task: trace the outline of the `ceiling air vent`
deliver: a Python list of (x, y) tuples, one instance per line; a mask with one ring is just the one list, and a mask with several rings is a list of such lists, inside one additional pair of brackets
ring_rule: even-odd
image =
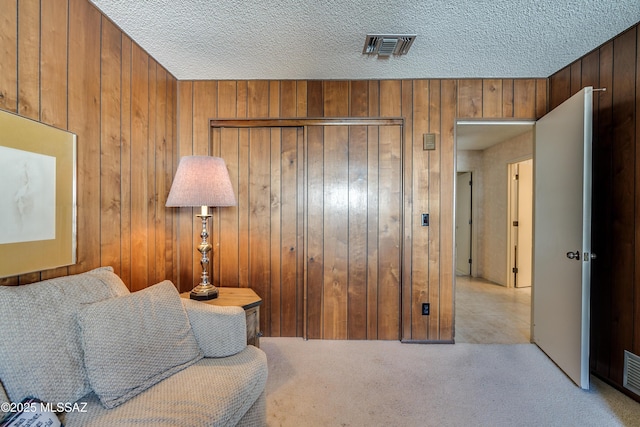
[(416, 36), (417, 35), (367, 35), (363, 50), (363, 54), (376, 54), (381, 57), (388, 57), (392, 55), (403, 55), (407, 53), (413, 42)]

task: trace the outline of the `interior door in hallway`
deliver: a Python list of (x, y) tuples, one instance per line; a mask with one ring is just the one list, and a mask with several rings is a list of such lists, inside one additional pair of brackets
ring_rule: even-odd
[(509, 185), (510, 189), (509, 218), (510, 237), (509, 254), (509, 264), (510, 269), (509, 286), (518, 287), (530, 287), (532, 283), (533, 224), (533, 160), (529, 159), (520, 162), (509, 164), (510, 176)]
[(456, 179), (456, 215), (455, 228), (456, 274), (463, 275), (471, 275), (472, 255), (471, 245), (472, 233), (472, 172), (458, 172)]

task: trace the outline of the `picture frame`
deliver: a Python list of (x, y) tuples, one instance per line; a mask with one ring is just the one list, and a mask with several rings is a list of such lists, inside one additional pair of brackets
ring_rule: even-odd
[(77, 151), (75, 134), (5, 111), (0, 111), (0, 277), (8, 277), (75, 264), (77, 257), (77, 230), (76, 226), (77, 206)]

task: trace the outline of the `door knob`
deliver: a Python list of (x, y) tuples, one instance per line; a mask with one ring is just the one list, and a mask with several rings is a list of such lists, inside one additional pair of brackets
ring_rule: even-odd
[(580, 253), (579, 251), (571, 252), (571, 251), (566, 253), (567, 258), (571, 259), (575, 259), (579, 261), (580, 261)]
[(591, 260), (593, 260), (597, 258), (596, 254), (595, 253), (591, 253)]

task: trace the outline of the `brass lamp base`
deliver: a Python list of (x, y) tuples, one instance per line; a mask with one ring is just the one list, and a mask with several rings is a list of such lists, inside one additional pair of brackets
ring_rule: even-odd
[(190, 293), (190, 299), (198, 300), (202, 301), (203, 300), (209, 300), (217, 298), (219, 293), (218, 289), (214, 286), (210, 284), (200, 284), (194, 288)]

